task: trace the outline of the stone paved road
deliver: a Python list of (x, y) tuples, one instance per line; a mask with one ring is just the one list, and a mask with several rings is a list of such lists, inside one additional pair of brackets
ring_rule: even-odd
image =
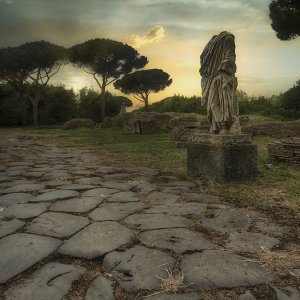
[[(291, 228), (278, 226), (260, 213), (233, 208), (221, 202), (217, 197), (199, 192), (193, 183), (169, 176), (165, 185), (157, 185), (156, 180), (160, 175), (157, 170), (146, 168), (134, 168), (120, 169), (108, 165), (91, 151), (49, 144), (42, 144), (35, 141), (1, 138), (0, 146), (0, 299), (28, 300), (83, 299), (143, 299), (144, 295), (154, 294), (146, 299), (189, 299), (193, 300), (200, 299), (203, 291), (217, 290), (218, 299), (224, 299), (227, 292), (233, 289), (235, 297), (225, 299), (300, 299), (300, 292), (293, 286), (277, 287), (272, 285), (277, 279), (253, 259), (248, 258), (262, 251), (262, 247), (270, 249), (280, 246), (281, 240), (293, 233)], [(172, 269), (174, 274), (183, 274), (181, 294), (168, 294), (161, 291), (161, 285), (169, 276)], [(269, 296), (261, 295), (257, 292), (256, 286), (267, 286), (270, 290)]]

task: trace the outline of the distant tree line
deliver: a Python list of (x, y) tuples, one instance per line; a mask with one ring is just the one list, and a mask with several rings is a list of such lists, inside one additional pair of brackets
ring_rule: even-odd
[[(250, 96), (245, 92), (239, 89), (236, 94), (239, 105), (240, 114), (243, 115), (252, 114), (268, 116), (283, 120), (291, 120), (300, 118), (300, 79), (293, 87), (284, 93), (277, 95), (273, 95), (269, 97), (261, 96)], [(194, 96), (192, 97), (187, 97), (179, 95), (175, 95), (149, 105), (148, 110), (162, 113), (167, 112), (195, 113), (206, 114), (206, 108), (201, 105), (201, 97)], [(141, 111), (145, 109), (142, 107)]]
[[(43, 91), (41, 95), (40, 106), (38, 113), (40, 124), (47, 125), (61, 124), (74, 117), (90, 118), (96, 122), (101, 122), (101, 95), (93, 89), (87, 88), (83, 88), (77, 94), (71, 89), (67, 89), (63, 86), (55, 86), (49, 85)], [(237, 95), (241, 115), (250, 114), (262, 115), (284, 120), (289, 120), (300, 119), (300, 80), (293, 87), (284, 93), (268, 97), (260, 96), (249, 96), (244, 91), (238, 90)], [(0, 126), (10, 126), (33, 125), (33, 119), (30, 99), (27, 98), (20, 100), (20, 96), (17, 91), (7, 84), (2, 84), (0, 87)], [(190, 97), (186, 97), (181, 95), (175, 95), (152, 104), (148, 106), (148, 111), (153, 111), (162, 113), (167, 112), (196, 113), (206, 115), (206, 108), (201, 105), (201, 97), (194, 96)], [(120, 111), (123, 102), (128, 107), (132, 106), (132, 101), (124, 96), (117, 96), (110, 93), (106, 92), (105, 96), (106, 100), (105, 115), (111, 117), (117, 115)], [(139, 110), (145, 110), (145, 108)]]
[[(154, 104), (149, 105), (148, 110), (149, 111), (164, 113), (167, 112), (192, 113), (206, 114), (206, 109), (205, 107), (201, 105), (201, 97), (194, 96), (190, 97), (188, 97), (181, 95), (173, 95), (175, 96), (168, 97), (158, 102), (152, 103)], [(145, 110), (146, 109), (142, 108), (141, 111)]]
[(273, 95), (269, 97), (261, 96), (248, 96), (245, 92), (241, 91), (237, 91), (237, 96), (239, 104), (240, 114), (255, 114), (259, 115), (268, 116), (282, 120), (291, 120), (300, 119), (300, 81), (297, 81), (295, 85), (287, 91), (283, 93), (277, 95)]
[[(70, 119), (75, 117), (90, 118), (96, 122), (100, 122), (101, 116), (101, 97), (95, 90), (86, 88), (81, 89), (77, 95), (72, 89), (67, 89), (63, 86), (57, 86), (49, 85), (42, 91), (38, 113), (39, 124), (44, 125), (58, 125), (62, 124)], [(32, 112), (32, 105), (29, 98), (26, 97), (20, 101), (20, 96), (14, 88), (7, 84), (0, 84), (0, 126), (20, 126), (33, 125), (34, 123)], [(113, 95), (106, 91), (107, 106), (105, 107), (106, 115), (111, 117), (118, 114), (120, 110), (123, 102), (127, 107), (132, 106), (132, 101), (126, 97)]]
[[(100, 117), (96, 119), (102, 122), (106, 116), (106, 102), (113, 101), (107, 92), (107, 87), (112, 84), (118, 89), (127, 94), (132, 94), (145, 104), (146, 111), (148, 107), (148, 98), (150, 93), (156, 93), (164, 89), (172, 83), (172, 80), (168, 74), (160, 69), (140, 70), (148, 63), (148, 59), (144, 56), (140, 55), (135, 49), (128, 45), (114, 40), (97, 38), (75, 45), (68, 49), (45, 41), (29, 42), (16, 47), (12, 47), (0, 48), (0, 83), (10, 85), (16, 93), (16, 98), (19, 102), (14, 103), (18, 106), (23, 107), (23, 112), (29, 101), (31, 107), (33, 124), (38, 126), (39, 122), (40, 111), (42, 104), (42, 99), (47, 93), (47, 89), (50, 79), (59, 71), (61, 66), (69, 62), (92, 76), (96, 82), (100, 90)], [(112, 102), (109, 109), (115, 104)]]

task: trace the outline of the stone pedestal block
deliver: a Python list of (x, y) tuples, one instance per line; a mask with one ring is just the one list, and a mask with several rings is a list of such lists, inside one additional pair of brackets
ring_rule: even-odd
[(188, 174), (194, 176), (199, 176), (199, 175), (216, 179), (218, 181), (223, 182), (252, 179), (255, 178), (257, 174), (257, 146), (252, 144), (251, 143), (251, 135), (240, 134), (234, 135), (223, 135), (203, 134), (202, 136), (197, 138), (197, 142), (187, 144), (187, 166)]

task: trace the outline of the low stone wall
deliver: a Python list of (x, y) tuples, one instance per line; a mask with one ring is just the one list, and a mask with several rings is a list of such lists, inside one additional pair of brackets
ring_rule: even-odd
[(188, 126), (191, 124), (208, 124), (208, 121), (206, 116), (194, 113), (176, 113), (178, 114), (174, 116), (170, 119), (169, 124), (168, 123), (170, 129), (172, 129), (179, 126)]
[(191, 143), (196, 141), (198, 136), (202, 136), (203, 133), (207, 133), (209, 128), (206, 124), (202, 126), (196, 127), (195, 128), (191, 128), (184, 126), (178, 126), (174, 128), (171, 132), (171, 140), (177, 148), (185, 148), (187, 144), (187, 143)]
[(277, 161), (283, 161), (292, 164), (297, 163), (295, 164), (300, 164), (300, 138), (288, 138), (290, 139), (285, 139), (273, 142), (268, 144), (268, 150), (270, 159)]
[(123, 128), (130, 129), (133, 121), (134, 115), (131, 113), (123, 113), (125, 114), (120, 114), (116, 116), (111, 118), (110, 127), (115, 128)]
[(148, 118), (142, 117), (133, 121), (132, 126), (132, 133), (137, 134), (150, 134), (159, 131), (159, 127), (155, 119), (151, 118)]
[(134, 131), (135, 124), (140, 123), (140, 127), (145, 129), (140, 133), (152, 133), (162, 131), (169, 131), (178, 126), (189, 126), (194, 124), (198, 124), (204, 125), (206, 130), (208, 122), (206, 116), (201, 115), (194, 113), (177, 113), (171, 112), (167, 113), (147, 112), (132, 112), (130, 113), (121, 114), (112, 118), (107, 118), (101, 127), (106, 128), (110, 127), (115, 128), (124, 128), (129, 129), (136, 133), (138, 133)]
[(254, 126), (244, 127), (242, 128), (242, 132), (254, 135), (265, 135), (279, 137), (300, 137), (300, 120), (296, 120), (298, 121), (287, 122), (283, 122), (267, 123)]

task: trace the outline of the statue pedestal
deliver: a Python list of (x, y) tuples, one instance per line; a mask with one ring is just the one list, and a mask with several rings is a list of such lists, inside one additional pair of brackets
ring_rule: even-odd
[(188, 174), (194, 176), (199, 176), (199, 175), (216, 179), (218, 181), (223, 182), (243, 180), (254, 179), (257, 175), (257, 146), (252, 144), (251, 143), (251, 135), (245, 134), (222, 135), (206, 134), (198, 134), (194, 141), (187, 144), (187, 166)]

